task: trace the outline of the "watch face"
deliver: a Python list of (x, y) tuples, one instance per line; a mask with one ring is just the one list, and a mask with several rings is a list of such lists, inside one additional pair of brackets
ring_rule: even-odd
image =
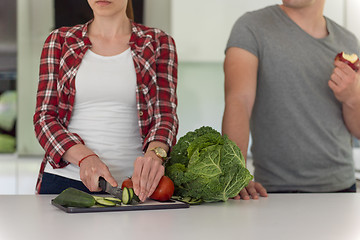
[(158, 147), (154, 149), (155, 153), (160, 157), (162, 158), (166, 158), (167, 157), (167, 153), (166, 152), (163, 148), (159, 147)]

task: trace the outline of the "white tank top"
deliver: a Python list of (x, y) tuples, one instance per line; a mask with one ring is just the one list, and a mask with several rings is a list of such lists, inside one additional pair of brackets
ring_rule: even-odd
[[(101, 56), (89, 50), (86, 53), (79, 68), (75, 81), (76, 93), (74, 107), (68, 128), (70, 132), (77, 133), (84, 141), (86, 146), (95, 152), (100, 158), (109, 168), (111, 173), (116, 180), (120, 183), (127, 177), (132, 175), (133, 171), (133, 165), (136, 157), (143, 155), (142, 148), (142, 144), (138, 122), (136, 102), (136, 74), (130, 48), (122, 53), (114, 56)], [(48, 163), (44, 171), (80, 181), (79, 167), (73, 164), (61, 169), (53, 169)]]

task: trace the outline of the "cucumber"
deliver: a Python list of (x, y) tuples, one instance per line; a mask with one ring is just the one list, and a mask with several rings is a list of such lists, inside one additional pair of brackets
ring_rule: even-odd
[(134, 193), (134, 192), (133, 188), (128, 188), (130, 196), (130, 199), (133, 199)]
[(93, 196), (97, 203), (101, 205), (102, 206), (107, 206), (109, 207), (119, 205), (121, 204), (121, 200), (117, 198), (111, 197), (107, 197)]
[(131, 199), (130, 193), (128, 188), (126, 187), (123, 188), (122, 198), (122, 202), (125, 204), (126, 204), (130, 203)]
[(187, 203), (191, 205), (195, 205), (200, 204), (203, 202), (202, 199), (198, 198), (186, 197), (176, 196), (172, 196), (172, 198), (170, 199), (181, 201)]
[(95, 198), (91, 195), (87, 193), (74, 188), (70, 187), (61, 192), (53, 201), (54, 203), (67, 207), (80, 207), (78, 208), (87, 207), (91, 207), (96, 204)]
[(100, 199), (102, 198), (100, 198), (96, 200), (97, 203), (104, 206), (111, 207), (116, 206), (116, 203), (112, 201), (108, 200), (104, 198)]
[(132, 204), (134, 205), (139, 203), (140, 201), (139, 197), (134, 193), (132, 199)]
[(110, 197), (106, 197), (103, 199), (114, 202), (116, 204), (121, 204), (122, 201), (118, 198)]
[(93, 196), (93, 198), (96, 200), (105, 198), (103, 197), (97, 196)]

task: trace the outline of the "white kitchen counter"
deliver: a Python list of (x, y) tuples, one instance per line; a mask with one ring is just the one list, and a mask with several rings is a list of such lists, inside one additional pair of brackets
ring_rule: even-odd
[(248, 240), (257, 239), (295, 240), (300, 239), (315, 240), (360, 240), (360, 193), (342, 193), (340, 194), (272, 194), (267, 198), (256, 200), (242, 201), (230, 200), (224, 203), (211, 203), (195, 206), (185, 209), (129, 211), (94, 213), (66, 213), (51, 205), (50, 201), (55, 196), (23, 195), (0, 195), (0, 240), (47, 239), (57, 240), (62, 239), (84, 239), (88, 240), (111, 239), (177, 240), (196, 239), (216, 240), (225, 239), (244, 239)]

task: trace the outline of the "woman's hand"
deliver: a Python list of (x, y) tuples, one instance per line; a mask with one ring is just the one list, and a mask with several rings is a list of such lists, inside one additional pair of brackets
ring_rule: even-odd
[(95, 192), (101, 191), (101, 188), (99, 186), (99, 177), (102, 177), (114, 187), (117, 187), (118, 185), (116, 181), (111, 174), (107, 166), (100, 160), (98, 156), (94, 155), (94, 156), (87, 157), (80, 165), (80, 178), (81, 180), (84, 184), (90, 191)]
[(138, 157), (135, 162), (134, 167), (134, 172), (132, 176), (133, 185), (135, 193), (139, 198), (143, 203), (147, 197), (150, 197), (155, 190), (161, 178), (164, 174), (164, 167), (162, 164), (162, 159), (156, 156), (156, 154), (151, 151), (144, 155), (144, 157)]
[(113, 186), (117, 187), (118, 184), (111, 174), (107, 166), (101, 161), (97, 155), (83, 144), (78, 144), (73, 146), (64, 153), (63, 158), (64, 159), (72, 164), (79, 165), (80, 159), (83, 159), (80, 164), (80, 179), (89, 190), (94, 192), (101, 190), (98, 183), (100, 175)]

